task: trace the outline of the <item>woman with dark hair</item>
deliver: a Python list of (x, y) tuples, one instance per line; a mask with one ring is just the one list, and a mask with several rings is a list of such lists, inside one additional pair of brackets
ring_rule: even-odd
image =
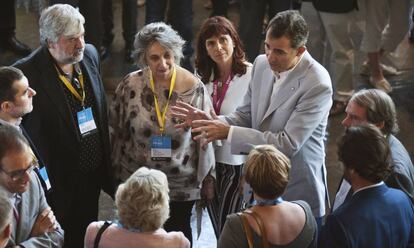
[[(205, 85), (212, 99), (214, 110), (216, 115), (231, 114), (240, 105), (247, 91), (250, 79), (252, 65), (246, 61), (242, 43), (232, 23), (224, 17), (216, 16), (207, 19), (202, 25), (198, 34), (196, 58), (195, 62), (196, 66), (196, 71)], [(242, 155), (232, 155), (229, 145), (224, 140), (222, 146), (216, 148), (215, 152), (216, 160), (216, 192), (215, 197), (208, 208), (217, 237), (219, 236), (228, 214), (239, 211), (241, 206), (241, 200), (238, 192), (242, 166), (246, 157)]]

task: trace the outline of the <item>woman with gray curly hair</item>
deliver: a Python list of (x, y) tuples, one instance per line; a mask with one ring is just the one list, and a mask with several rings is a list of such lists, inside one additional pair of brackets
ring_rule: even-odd
[(159, 170), (149, 169), (145, 167), (141, 167), (128, 178), (126, 182), (120, 185), (116, 193), (116, 198), (115, 202), (118, 210), (119, 221), (115, 224), (110, 225), (105, 229), (101, 228), (106, 225), (103, 221), (91, 223), (87, 229), (85, 239), (85, 248), (100, 247), (189, 247), (190, 243), (181, 232), (166, 232), (162, 227), (169, 215), (169, 208), (168, 183), (166, 175)]
[(210, 175), (215, 163), (213, 146), (202, 147), (200, 142), (192, 139), (191, 129), (183, 129), (177, 130), (174, 126), (178, 124), (178, 120), (170, 116), (170, 108), (178, 101), (184, 102), (208, 112), (212, 107), (208, 93), (202, 82), (190, 72), (179, 66), (182, 56), (182, 48), (185, 42), (170, 26), (161, 22), (148, 24), (137, 33), (134, 44), (137, 61), (141, 69), (131, 73), (124, 78), (117, 87), (114, 99), (110, 108), (110, 125), (112, 129), (112, 160), (117, 178), (122, 181), (129, 177), (132, 173), (142, 166), (161, 170), (167, 175), (170, 191), (169, 195), (171, 200), (170, 204), (171, 216), (165, 224), (166, 231), (182, 231), (187, 238), (192, 241), (190, 221), (191, 211), (195, 201), (203, 197), (211, 200), (213, 183)]

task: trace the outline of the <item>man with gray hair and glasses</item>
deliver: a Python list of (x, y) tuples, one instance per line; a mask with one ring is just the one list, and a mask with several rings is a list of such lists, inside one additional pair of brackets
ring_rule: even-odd
[(6, 245), (8, 241), (11, 234), (11, 230), (12, 228), (11, 224), (12, 220), (12, 212), (13, 214), (12, 205), (10, 199), (6, 196), (5, 192), (0, 190), (0, 248), (4, 248)]
[(62, 247), (64, 234), (52, 211), (47, 202), (39, 179), (33, 170), (37, 165), (26, 138), (15, 128), (11, 126), (0, 126), (0, 191), (6, 192), (7, 196), (11, 202), (13, 207), (13, 214), (11, 235), (6, 247)]
[(49, 173), (52, 191), (48, 199), (55, 213), (65, 232), (65, 247), (82, 247), (87, 225), (98, 218), (98, 204), (101, 188), (113, 197), (114, 192), (113, 173), (111, 174), (109, 137), (105, 93), (100, 74), (100, 64), (98, 52), (93, 46), (84, 42), (84, 17), (72, 6), (65, 4), (57, 4), (47, 8), (43, 11), (39, 20), (41, 46), (28, 57), (18, 61), (15, 66), (23, 71), (37, 95), (33, 102), (34, 110), (22, 120), (23, 125), (36, 146), (47, 167)]
[[(391, 174), (383, 181), (390, 187), (402, 190), (410, 199), (414, 204), (414, 166), (407, 151), (401, 142), (394, 136), (398, 131), (397, 117), (396, 110), (394, 103), (390, 96), (381, 90), (372, 89), (362, 90), (352, 96), (346, 108), (346, 116), (342, 123), (345, 128), (361, 124), (369, 123), (378, 127), (386, 138), (390, 146), (393, 168)], [(345, 201), (352, 195), (351, 186), (343, 179), (335, 199), (333, 206), (333, 210), (337, 209)]]

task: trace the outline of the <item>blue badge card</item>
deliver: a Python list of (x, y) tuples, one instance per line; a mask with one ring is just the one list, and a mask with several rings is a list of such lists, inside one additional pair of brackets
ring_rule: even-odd
[(169, 136), (152, 136), (151, 139), (151, 159), (154, 161), (159, 161), (161, 160), (166, 161), (171, 160), (172, 151), (171, 147), (171, 137)]
[(93, 116), (91, 107), (89, 107), (77, 113), (78, 123), (79, 128), (81, 135), (83, 135), (97, 129)]
[(43, 167), (39, 169), (39, 173), (46, 186), (46, 189), (49, 190), (51, 189), (51, 186), (48, 176), (46, 169), (46, 167)]

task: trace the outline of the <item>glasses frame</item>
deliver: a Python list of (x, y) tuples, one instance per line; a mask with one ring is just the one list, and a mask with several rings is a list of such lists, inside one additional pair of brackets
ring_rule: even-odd
[(17, 170), (9, 172), (2, 169), (2, 165), (0, 168), (0, 172), (2, 172), (4, 173), (11, 178), (13, 182), (15, 182), (23, 178), (26, 173), (30, 174), (34, 169), (35, 168), (37, 168), (39, 164), (38, 163), (37, 158), (35, 161), (34, 159), (26, 169)]

